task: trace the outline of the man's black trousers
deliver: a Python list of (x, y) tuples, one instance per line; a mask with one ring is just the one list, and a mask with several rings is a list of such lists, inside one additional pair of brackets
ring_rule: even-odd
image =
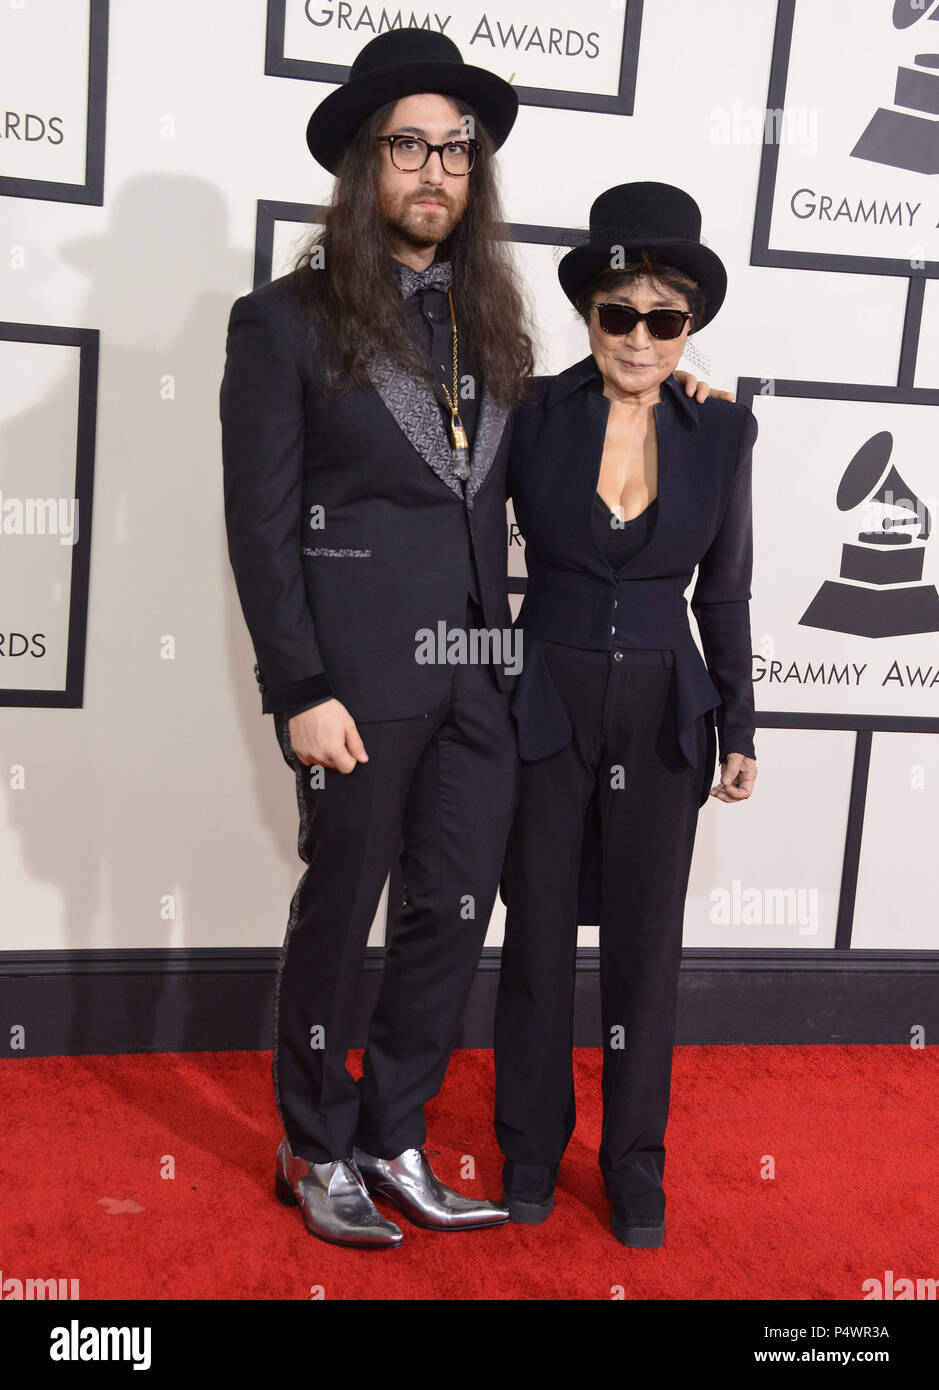
[(598, 812), (602, 839), (602, 881), (599, 932), (599, 964), (603, 1052), (602, 1092), (603, 1120), (598, 1159), (609, 1195), (626, 1196), (653, 1193), (662, 1185), (684, 907), (704, 774), (705, 715), (698, 720), (698, 767), (687, 766), (676, 740), (674, 670), (671, 652), (627, 650), (591, 651), (544, 643), (545, 660), (572, 723), (572, 742), (551, 756), (520, 764), (518, 807), (507, 845), (504, 880), (507, 909), (495, 1030), (496, 1132), (504, 1156), (522, 1164), (548, 1165), (559, 1162), (575, 1126), (572, 1053), (578, 871), (586, 813)]
[[(358, 724), (369, 760), (348, 773), (303, 765), (290, 747), (286, 715), (274, 715), (281, 752), (296, 776), (300, 823), (298, 850), (307, 865), (292, 901), (275, 991), (273, 1069), (275, 1095), (283, 1127), (294, 1154), (314, 1163), (352, 1156), (353, 1143), (372, 1155), (389, 1158), (426, 1141), (423, 1105), (439, 1091), (455, 1042), (495, 900), (517, 786), (517, 756), (507, 694), (497, 689), (489, 664), (455, 665), (447, 696), (428, 714), (396, 721)], [(407, 903), (392, 928), (377, 1003), (370, 1021), (361, 1081), (355, 1082), (346, 1067), (353, 1007), (369, 933), (389, 870), (403, 840), (401, 865)], [(470, 607), (471, 625), (481, 625), (480, 610)]]

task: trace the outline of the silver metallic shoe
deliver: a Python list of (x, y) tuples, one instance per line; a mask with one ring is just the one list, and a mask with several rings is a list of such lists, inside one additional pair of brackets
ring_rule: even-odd
[(275, 1173), (275, 1194), (284, 1206), (298, 1205), (310, 1233), (330, 1243), (363, 1247), (390, 1247), (403, 1243), (403, 1233), (397, 1225), (383, 1218), (371, 1200), (360, 1174), (352, 1161), (344, 1159), (321, 1163), (312, 1163), (294, 1156), (285, 1136), (278, 1150)]
[(422, 1148), (411, 1148), (391, 1159), (375, 1158), (354, 1147), (353, 1157), (369, 1191), (392, 1200), (411, 1222), (428, 1230), (453, 1230), (479, 1228), (502, 1224), (509, 1220), (509, 1210), (490, 1201), (467, 1198), (444, 1186), (435, 1175)]

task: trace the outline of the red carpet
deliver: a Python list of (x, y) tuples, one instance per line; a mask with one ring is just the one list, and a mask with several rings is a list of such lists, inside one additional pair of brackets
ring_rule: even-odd
[[(273, 1161), (281, 1133), (271, 1090), (270, 1053), (218, 1053), (76, 1057), (0, 1061), (4, 1116), (0, 1278), (79, 1278), (81, 1299), (308, 1299), (315, 1288), (327, 1299), (610, 1299), (617, 1285), (628, 1299), (862, 1299), (865, 1279), (939, 1276), (937, 1103), (939, 1068), (936, 1049), (914, 1050), (907, 1046), (713, 1046), (676, 1049), (668, 1139), (666, 1248), (656, 1251), (628, 1251), (611, 1236), (596, 1158), (599, 1124), (599, 1051), (576, 1051), (579, 1125), (566, 1155), (554, 1213), (544, 1225), (444, 1235), (421, 1231), (400, 1219), (406, 1243), (391, 1251), (358, 1251), (326, 1245), (308, 1234), (296, 1209), (283, 1209), (273, 1196)], [(499, 1197), (501, 1160), (491, 1129), (492, 1059), (488, 1051), (456, 1053), (444, 1089), (428, 1109), (428, 1151), (442, 1180), (466, 1193)], [(476, 1158), (476, 1180), (460, 1179), (463, 1155)], [(760, 1177), (771, 1159), (776, 1177)], [(175, 1179), (160, 1177), (172, 1161)]]

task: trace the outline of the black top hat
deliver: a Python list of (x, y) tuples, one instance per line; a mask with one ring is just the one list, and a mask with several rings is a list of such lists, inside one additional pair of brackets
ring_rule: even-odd
[(727, 273), (719, 257), (700, 241), (701, 211), (691, 196), (675, 186), (654, 182), (637, 182), (616, 186), (599, 195), (591, 207), (589, 242), (568, 252), (558, 264), (558, 277), (567, 297), (574, 303), (579, 292), (603, 270), (610, 268), (614, 253), (621, 247), (625, 264), (645, 253), (661, 263), (684, 271), (698, 284), (706, 300), (702, 321), (694, 323), (690, 332), (698, 331), (714, 318), (726, 295)]
[(367, 43), (352, 63), (349, 80), (326, 97), (314, 111), (307, 125), (307, 143), (315, 159), (331, 172), (363, 121), (383, 104), (414, 93), (427, 92), (462, 98), (473, 106), (498, 149), (513, 127), (518, 108), (518, 96), (512, 86), (490, 71), (466, 64), (456, 44), (443, 34), (409, 27), (387, 31)]

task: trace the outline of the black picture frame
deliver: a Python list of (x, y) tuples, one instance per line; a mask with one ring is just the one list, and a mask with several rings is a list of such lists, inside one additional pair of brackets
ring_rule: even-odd
[[(321, 221), (326, 210), (325, 205), (310, 205), (278, 200), (263, 199), (256, 202), (255, 251), (253, 274), (253, 289), (269, 282), (272, 276), (274, 235), (277, 222), (288, 222), (312, 224)], [(506, 223), (506, 239), (523, 243), (571, 247), (585, 243), (590, 238), (587, 230), (536, 224)]]
[[(775, 198), (780, 146), (774, 141), (764, 141), (759, 173), (750, 259), (750, 264), (778, 268), (817, 270), (857, 274), (900, 276), (912, 281), (939, 278), (939, 261), (926, 261), (923, 267), (914, 269), (908, 260), (898, 258), (787, 250), (770, 246), (769, 242)], [(766, 107), (767, 111), (784, 110), (791, 52), (792, 34), (797, 0), (777, 0), (776, 24)]]
[(109, 13), (109, 0), (89, 0), (89, 27), (85, 173), (84, 182), (78, 184), (0, 175), (0, 195), (102, 207), (106, 140)]
[[(855, 744), (842, 865), (842, 871), (834, 946), (830, 948), (818, 948), (819, 955), (833, 955), (836, 951), (850, 951), (868, 785), (873, 734), (878, 732), (939, 733), (939, 718), (851, 714), (837, 715), (756, 709), (755, 720), (756, 728), (835, 730), (854, 732)], [(939, 391), (903, 385), (893, 387), (772, 378), (772, 397), (925, 405), (939, 405)], [(768, 378), (738, 377), (736, 400), (751, 407), (755, 397), (765, 394), (761, 389)]]
[(98, 387), (99, 333), (97, 329), (5, 322), (0, 322), (0, 341), (77, 347), (79, 354), (79, 376), (77, 405), (74, 492), (80, 518), (79, 535), (73, 549), (71, 565), (65, 688), (61, 689), (16, 689), (0, 686), (0, 706), (29, 707), (79, 708), (83, 702), (93, 508), (95, 445)]
[[(751, 408), (755, 397), (771, 394), (773, 398), (826, 399), (835, 401), (939, 406), (939, 390), (904, 386), (891, 387), (790, 379), (772, 379), (772, 393), (766, 393), (761, 389), (768, 378), (738, 377), (735, 400)], [(906, 732), (939, 733), (939, 717), (864, 715), (832, 715), (756, 710), (756, 724), (761, 727), (804, 729), (835, 729), (859, 732)]]
[[(312, 224), (322, 220), (325, 209), (324, 205), (308, 205), (272, 200), (259, 200), (257, 205), (255, 237), (255, 255), (253, 273), (253, 289), (270, 281), (273, 267), (273, 245), (276, 223), (285, 221)], [(530, 244), (556, 246), (568, 248), (585, 243), (589, 238), (589, 232), (585, 230), (539, 224), (506, 223), (507, 240)], [(509, 575), (507, 579), (507, 592), (514, 596), (525, 595), (527, 584), (526, 577)]]
[[(623, 33), (618, 90), (614, 93), (569, 92), (551, 88), (515, 87), (521, 104), (570, 110), (633, 115), (642, 20), (643, 0), (627, 0)], [(289, 58), (284, 55), (286, 0), (268, 0), (265, 61), (265, 75), (335, 84), (344, 83), (349, 77), (349, 66)], [(374, 35), (364, 30), (362, 46)]]
[[(312, 225), (322, 220), (325, 205), (310, 205), (274, 200), (258, 200), (256, 212), (255, 247), (252, 289), (268, 283), (272, 279), (274, 238), (277, 222), (287, 222)], [(506, 223), (505, 228), (506, 239), (529, 244), (570, 247), (586, 242), (590, 238), (587, 230), (536, 224)], [(385, 935), (388, 939), (402, 891), (401, 871), (396, 857), (390, 872), (385, 920)], [(522, 596), (527, 588), (525, 576), (507, 576), (507, 593)], [(376, 959), (383, 956), (385, 947), (367, 947), (366, 959)]]

